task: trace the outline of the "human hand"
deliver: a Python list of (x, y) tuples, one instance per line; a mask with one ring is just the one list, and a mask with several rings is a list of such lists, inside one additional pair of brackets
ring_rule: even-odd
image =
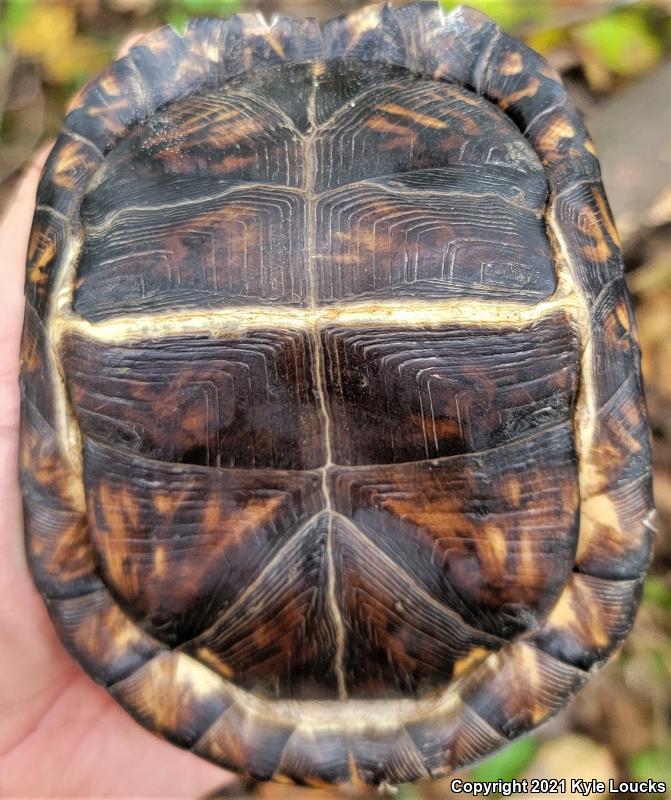
[(0, 797), (195, 798), (233, 779), (230, 774), (151, 735), (132, 720), (101, 687), (97, 686), (74, 662), (57, 639), (43, 603), (30, 578), (23, 543), (21, 498), (18, 480), (19, 391), (18, 382), (20, 336), (24, 312), (23, 286), (25, 258), (38, 178), (46, 151), (28, 170), (0, 225), (0, 476)]

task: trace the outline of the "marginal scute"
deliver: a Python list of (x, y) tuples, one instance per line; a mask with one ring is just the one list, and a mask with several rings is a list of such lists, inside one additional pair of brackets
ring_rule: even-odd
[(80, 198), (87, 185), (93, 171), (101, 164), (103, 157), (99, 149), (89, 142), (64, 132), (51, 151), (41, 176), (38, 194), (40, 203), (51, 208), (66, 217), (77, 213)]
[(110, 687), (111, 694), (135, 716), (141, 723), (179, 745), (188, 748), (193, 746), (233, 702), (224, 691), (221, 679), (206, 667), (184, 654), (165, 652), (155, 656), (143, 666)]
[(556, 713), (587, 679), (585, 672), (560, 661), (529, 643), (521, 641), (506, 646), (498, 653), (491, 656), (467, 675), (460, 684), (459, 693), (464, 702), (496, 731), (508, 739), (512, 739), (537, 726)]
[(576, 569), (586, 574), (614, 580), (633, 579), (646, 572), (650, 559), (654, 531), (650, 522), (651, 474), (645, 471), (639, 478), (632, 482), (615, 486), (605, 493), (593, 495), (584, 499), (581, 508), (581, 528), (576, 560)]
[(138, 72), (144, 79), (142, 86), (145, 105), (154, 108), (165, 103), (166, 98), (175, 99), (202, 88), (204, 81), (209, 74), (210, 61), (205, 56), (189, 46), (189, 42), (174, 31), (169, 25), (144, 38), (130, 50), (129, 56)]
[(46, 318), (55, 274), (64, 263), (71, 238), (70, 225), (62, 215), (47, 206), (37, 206), (33, 220), (33, 225), (28, 243), (26, 285), (25, 292), (27, 301), (35, 310), (43, 322)]
[(214, 78), (227, 53), (226, 40), (227, 34), (233, 23), (233, 17), (220, 19), (197, 17), (188, 21), (184, 30), (183, 37), (190, 49), (194, 50), (210, 62), (209, 74)]
[(243, 67), (246, 72), (258, 65), (271, 66), (282, 63), (288, 59), (284, 43), (272, 24), (268, 23), (261, 13), (242, 13), (233, 18), (232, 24), (238, 23), (239, 27), (236, 31), (236, 39), (243, 43)]
[(581, 491), (584, 498), (611, 491), (645, 476), (649, 476), (651, 455), (646, 410), (639, 375), (632, 373), (613, 396), (595, 414), (595, 430), (593, 450), (588, 473), (584, 476)]
[(63, 456), (60, 442), (56, 432), (30, 401), (24, 400), (22, 411), (20, 455), (20, 471), (25, 500), (29, 504), (33, 502), (55, 509), (62, 508), (75, 513), (84, 511), (82, 486), (72, 474), (70, 465)]
[(325, 58), (343, 57), (353, 60), (380, 60), (386, 63), (404, 65), (406, 61), (401, 30), (394, 17), (394, 10), (388, 5), (380, 3), (365, 6), (350, 14), (327, 22), (324, 26)]
[(213, 723), (192, 747), (193, 751), (214, 760), (222, 766), (247, 775), (255, 780), (264, 781), (270, 780), (277, 771), (282, 755), (287, 743), (294, 731), (294, 726), (259, 714), (253, 711), (241, 708), (234, 702)]
[(84, 86), (71, 102), (64, 124), (64, 135), (72, 133), (85, 139), (102, 154), (106, 154), (118, 138), (123, 135), (129, 126), (145, 114), (144, 82), (138, 72), (130, 56), (125, 56), (111, 64), (97, 80)]
[(574, 573), (542, 628), (533, 640), (539, 648), (565, 663), (573, 665), (583, 670), (588, 670), (595, 664), (602, 662), (622, 641), (630, 629), (641, 594), (642, 582), (640, 578), (629, 580), (612, 580)]
[(622, 257), (614, 226), (601, 184), (593, 181), (579, 181), (568, 185), (566, 189), (557, 195), (553, 202), (553, 214), (561, 227), (567, 254), (575, 265), (581, 265), (576, 271), (575, 277), (590, 303), (594, 302), (609, 282), (622, 277)]
[(600, 171), (598, 162), (593, 153), (593, 145), (576, 110), (568, 106), (551, 109), (546, 113), (532, 119), (526, 131), (526, 135), (537, 150), (548, 173), (548, 182), (553, 190), (560, 191), (566, 186), (583, 181), (600, 181)]
[(142, 631), (122, 610), (99, 578), (96, 587), (84, 594), (68, 598), (49, 598), (47, 606), (62, 640), (68, 649), (97, 682), (109, 687), (147, 665), (151, 665), (158, 656), (167, 651), (163, 645)]
[(91, 552), (85, 515), (78, 511), (60, 507), (53, 508), (33, 495), (25, 505), (24, 520), (28, 538), (27, 555), (36, 581), (46, 597), (57, 598), (86, 594), (92, 590), (100, 588), (97, 566)]
[(303, 731), (297, 730), (287, 741), (281, 760), (277, 768), (275, 778), (285, 778), (297, 783), (312, 786), (321, 786), (348, 782), (351, 776), (348, 744), (344, 737), (338, 733)]
[(271, 20), (270, 32), (280, 44), (286, 61), (306, 61), (319, 59), (323, 52), (322, 30), (316, 19), (299, 20), (276, 14)]
[(480, 758), (483, 753), (489, 753), (507, 744), (507, 739), (459, 698), (455, 704), (446, 710), (430, 716), (426, 719), (419, 719), (406, 724), (405, 728), (415, 744), (431, 777), (439, 778), (470, 764)]
[(437, 3), (420, 2), (403, 6), (393, 10), (405, 40), (406, 62), (408, 68), (421, 74), (427, 74), (437, 79), (458, 83), (473, 89), (472, 68), (476, 55), (497, 32), (496, 26), (490, 18), (474, 9), (462, 6), (446, 15)]
[(47, 334), (44, 324), (37, 311), (30, 304), (26, 304), (22, 337), (21, 358), (21, 388), (23, 401), (31, 404), (46, 423), (53, 427), (55, 420), (54, 398), (52, 388), (52, 373), (53, 365), (49, 364), (48, 355)]
[(554, 107), (565, 105), (567, 101), (566, 92), (561, 82), (559, 75), (550, 70), (548, 63), (540, 56), (509, 35), (501, 32), (495, 37), (478, 77), (476, 88), (478, 92), (489, 97), (506, 110), (522, 130), (528, 127), (538, 113), (546, 113)]
[(593, 365), (599, 379), (595, 383), (596, 399), (599, 405), (605, 405), (631, 375), (640, 372), (640, 353), (637, 342), (631, 305), (623, 278), (619, 277), (605, 284), (594, 302), (591, 324), (591, 334), (595, 349), (599, 356), (598, 362)]
[(285, 776), (298, 783), (313, 786), (345, 783), (377, 785), (384, 781), (393, 785), (428, 777), (429, 773), (417, 747), (408, 732), (402, 728), (395, 732), (369, 731), (346, 739), (338, 733), (327, 730), (312, 732), (297, 729), (286, 743), (277, 772), (277, 777)]

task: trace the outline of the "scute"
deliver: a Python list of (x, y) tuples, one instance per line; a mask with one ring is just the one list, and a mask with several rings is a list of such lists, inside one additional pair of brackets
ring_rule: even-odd
[(325, 380), (333, 421), (333, 450), (335, 462), (350, 466), (377, 463), (400, 463), (486, 451), (566, 422), (571, 416), (577, 388), (578, 340), (563, 313), (514, 330), (480, 326), (425, 326), (396, 330), (375, 326), (362, 328), (326, 326), (322, 334)]
[(335, 62), (281, 66), (256, 71), (215, 90), (196, 93), (166, 107), (133, 130), (106, 158), (83, 199), (81, 217), (85, 233), (74, 300), (75, 311), (92, 320), (169, 308), (272, 304), (302, 307), (364, 299), (495, 297), (531, 303), (549, 295), (556, 286), (551, 254), (541, 216), (547, 189), (542, 167), (532, 149), (505, 115), (465, 89), (420, 78), (398, 68)]
[[(313, 345), (305, 330), (254, 330), (243, 336), (211, 337), (202, 335), (172, 336), (162, 339), (102, 346), (83, 336), (64, 337), (62, 359), (69, 376), (71, 395), (83, 435), (152, 459), (224, 468), (304, 470), (320, 467), (325, 457), (314, 385)], [(94, 381), (98, 388), (91, 392)]]
[[(422, 78), (401, 69), (336, 60), (256, 69), (214, 90), (190, 94), (137, 126), (107, 157), (84, 195), (80, 217), (85, 237), (75, 279), (74, 311), (94, 323), (117, 324), (122, 342), (102, 345), (85, 334), (63, 337), (61, 356), (84, 445), (84, 476), (91, 540), (106, 581), (150, 635), (195, 657), (245, 691), (274, 699), (416, 698), (449, 684), (459, 663), (532, 629), (553, 605), (566, 580), (576, 547), (577, 479), (570, 423), (577, 387), (579, 342), (564, 313), (538, 317), (532, 306), (557, 286), (541, 213), (548, 187), (537, 156), (502, 112), (462, 88)], [(194, 305), (214, 314), (198, 335), (123, 342), (129, 321), (176, 308), (175, 331)], [(415, 325), (329, 324), (330, 314), (387, 303), (391, 321), (402, 300), (437, 304)], [(496, 297), (529, 308), (531, 324), (484, 327), (478, 320), (478, 306)], [(471, 324), (450, 324), (449, 301), (461, 297), (473, 303)], [(292, 308), (289, 328), (266, 329), (279, 305)], [(243, 314), (238, 334), (225, 326), (229, 308)]]
[(212, 761), (261, 780), (288, 778), (301, 783), (396, 783), (441, 776), (479, 758), (554, 715), (628, 633), (638, 602), (651, 541), (650, 456), (636, 342), (617, 240), (590, 142), (557, 77), (542, 59), (468, 8), (445, 15), (431, 2), (403, 7), (370, 6), (328, 23), (248, 16), (191, 22), (182, 36), (167, 28), (150, 35), (77, 97), (42, 177), (28, 263), (22, 373), (23, 406), (21, 468), (29, 561), (60, 636), (85, 669), (146, 727)]

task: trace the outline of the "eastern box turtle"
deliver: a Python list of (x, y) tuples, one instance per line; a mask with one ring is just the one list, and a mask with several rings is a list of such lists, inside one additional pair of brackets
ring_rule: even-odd
[(652, 546), (650, 452), (636, 341), (617, 236), (603, 191), (595, 150), (558, 77), (543, 59), (468, 7), (446, 15), (432, 2), (396, 8), (374, 5), (329, 22), (251, 15), (194, 20), (180, 33), (167, 26), (150, 34), (77, 95), (42, 175), (28, 261), (26, 322), (22, 350), (22, 479), (30, 565), (59, 634), (75, 658), (144, 726), (186, 749), (254, 779), (392, 784), (445, 775), (500, 747), (556, 713), (628, 634)]

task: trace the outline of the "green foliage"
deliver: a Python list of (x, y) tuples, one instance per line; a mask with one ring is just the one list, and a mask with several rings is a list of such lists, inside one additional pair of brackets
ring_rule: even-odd
[(4, 39), (12, 33), (25, 19), (30, 13), (37, 0), (6, 0), (4, 13), (0, 19), (0, 38)]
[(644, 585), (643, 601), (659, 608), (671, 614), (671, 590), (667, 585), (664, 579), (657, 576), (650, 576), (647, 580)]
[(171, 25), (176, 32), (181, 35), (184, 31), (190, 16), (187, 12), (180, 8), (176, 9), (171, 9), (166, 15), (166, 22)]
[(639, 10), (633, 8), (620, 10), (578, 26), (574, 32), (575, 39), (584, 51), (587, 58), (591, 58), (612, 73), (619, 76), (629, 77), (641, 74), (655, 65), (662, 55), (663, 45), (650, 29), (643, 13)]
[[(504, 29), (508, 30), (513, 29), (523, 24), (543, 19), (551, 9), (551, 0), (534, 0), (530, 2), (520, 2), (520, 0), (473, 0), (467, 4), (491, 17)], [(443, 9), (450, 10), (462, 4), (461, 0), (442, 0)]]
[(211, 14), (224, 15), (232, 13), (239, 9), (241, 3), (237, 0), (181, 0), (182, 7), (190, 14)]
[(421, 800), (422, 795), (420, 794), (420, 790), (414, 786), (407, 785), (399, 787), (397, 794), (395, 796), (395, 800)]
[(532, 762), (538, 747), (535, 739), (531, 737), (526, 737), (510, 744), (500, 751), (484, 761), (471, 770), (471, 775), (474, 779), (484, 781), (511, 780), (519, 776)]
[(637, 780), (645, 781), (649, 779), (666, 782), (668, 786), (671, 782), (671, 742), (668, 748), (663, 750), (659, 748), (650, 749), (638, 754), (632, 758), (629, 765), (633, 778)]
[(196, 16), (210, 16), (223, 17), (237, 12), (243, 5), (243, 0), (173, 0), (166, 15), (166, 20), (176, 31), (183, 31), (189, 19)]

